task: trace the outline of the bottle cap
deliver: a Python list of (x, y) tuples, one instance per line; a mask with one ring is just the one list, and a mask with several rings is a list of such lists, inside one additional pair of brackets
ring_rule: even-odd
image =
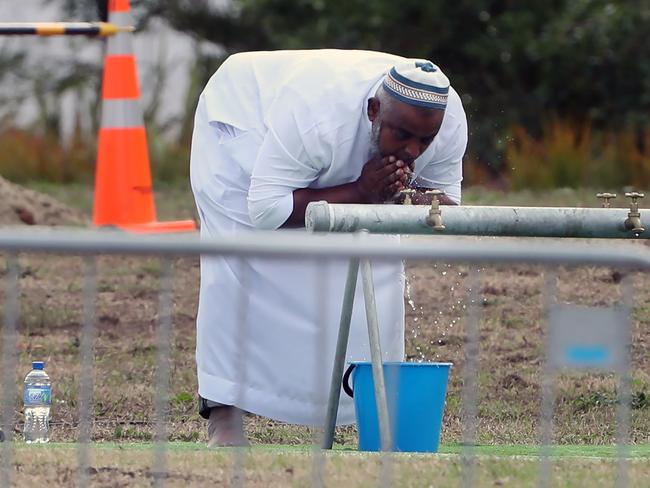
[(43, 370), (44, 368), (44, 362), (42, 361), (33, 361), (32, 364), (32, 368), (36, 370)]

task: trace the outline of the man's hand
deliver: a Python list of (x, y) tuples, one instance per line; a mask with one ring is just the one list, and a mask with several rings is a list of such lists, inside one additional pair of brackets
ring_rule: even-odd
[(366, 163), (363, 168), (361, 174), (356, 183), (359, 193), (363, 203), (381, 203), (390, 199), (397, 193), (406, 188), (411, 171), (408, 165), (394, 156), (388, 156), (381, 158), (373, 158)]
[(389, 156), (385, 158), (378, 158), (368, 161), (363, 168), (361, 175), (356, 181), (327, 188), (304, 188), (293, 190), (293, 211), (282, 227), (304, 226), (305, 211), (309, 202), (324, 200), (330, 203), (382, 203), (391, 199), (400, 191), (406, 187), (411, 173), (411, 168), (402, 161), (393, 156)]

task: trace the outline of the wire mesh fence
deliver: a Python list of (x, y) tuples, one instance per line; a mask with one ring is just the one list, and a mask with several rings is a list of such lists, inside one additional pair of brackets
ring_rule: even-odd
[[(499, 430), (484, 420), (488, 414), (514, 429), (525, 424), (524, 418), (506, 419), (506, 412), (486, 413), (482, 383), (489, 374), (483, 360), (486, 303), (484, 295), (496, 292), (485, 281), (485, 267), (527, 265), (543, 278), (539, 292), (520, 306), (531, 315), (535, 300), (542, 300), (544, 342), (539, 345), (539, 365), (529, 374), (538, 376), (538, 420), (531, 421), (537, 456), (525, 462), (537, 465), (534, 484), (552, 486), (557, 442), (573, 441), (570, 418), (558, 427), (555, 412), (562, 398), (557, 385), (589, 373), (603, 375), (613, 386), (614, 398), (606, 398), (615, 414), (606, 427), (615, 434), (594, 442), (616, 441), (617, 471), (611, 482), (617, 486), (635, 485), (635, 475), (630, 476), (630, 442), (647, 442), (647, 420), (633, 418), (632, 356), (630, 352), (635, 336), (632, 312), (635, 307), (645, 311), (646, 303), (634, 303), (635, 280), (650, 268), (650, 253), (640, 245), (613, 249), (605, 244), (591, 244), (426, 238), (403, 239), (400, 243), (366, 235), (311, 235), (300, 232), (254, 233), (209, 241), (193, 236), (145, 237), (109, 232), (77, 231), (4, 231), (0, 232), (0, 252), (4, 258), (4, 279), (2, 337), (2, 430), (6, 436), (2, 446), (2, 485), (11, 486), (19, 483), (20, 419), (19, 363), (31, 352), (20, 347), (29, 310), (20, 289), (30, 280), (45, 279), (21, 269), (20, 258), (39, 255), (39, 263), (63, 260), (62, 256), (79, 256), (69, 274), (81, 282), (78, 290), (71, 280), (69, 286), (82, 297), (70, 307), (79, 306), (81, 320), (77, 342), (78, 371), (70, 371), (76, 386), (65, 393), (69, 408), (78, 412), (67, 424), (70, 436), (53, 439), (74, 441), (77, 462), (73, 481), (82, 486), (90, 485), (98, 474), (94, 462), (98, 435), (93, 435), (99, 417), (112, 415), (98, 393), (99, 383), (110, 380), (96, 375), (106, 352), (98, 346), (98, 331), (104, 312), (98, 306), (98, 295), (118, 292), (106, 287), (98, 261), (107, 256), (156, 257), (154, 293), (150, 306), (141, 312), (148, 317), (152, 343), (146, 360), (153, 375), (117, 378), (114, 388), (137, 390), (145, 380), (154, 396), (149, 408), (150, 435), (141, 437), (151, 454), (146, 478), (156, 486), (176, 483), (178, 445), (170, 431), (179, 395), (173, 383), (192, 377), (194, 370), (178, 372), (178, 334), (174, 322), (178, 290), (173, 287), (179, 273), (178, 256), (231, 256), (241, 264), (252, 258), (274, 260), (291, 258), (312, 259), (318, 268), (313, 304), (319, 308), (319, 328), (338, 327), (348, 321), (353, 308), (365, 307), (370, 337), (381, 328), (381, 318), (375, 314), (372, 263), (405, 260), (417, 267), (431, 262), (462, 265), (463, 304), (458, 306), (457, 349), (442, 437), (456, 442), (449, 477), (462, 486), (481, 486), (485, 468), (480, 449), (485, 440), (484, 430)], [(388, 390), (383, 406), (378, 404), (382, 453), (364, 458), (372, 467), (357, 465), (357, 456), (343, 471), (361, 472), (362, 484), (425, 486), (434, 482), (420, 472), (419, 483), (410, 480), (401, 454), (391, 451), (397, 397)], [(581, 267), (606, 267), (616, 273), (617, 295), (593, 305), (567, 304), (558, 283), (565, 272)], [(300, 440), (310, 448), (302, 454), (307, 467), (301, 483), (316, 486), (330, 485), (340, 479), (339, 462), (324, 450), (338, 439), (323, 407), (323, 423)], [(229, 469), (213, 467), (215, 477), (232, 486), (258, 486), (284, 483), (272, 477), (263, 481), (278, 466), (250, 463), (256, 449), (235, 448), (225, 451)], [(329, 391), (329, 415), (340, 392), (344, 348), (340, 341), (337, 366), (327, 363), (309, 373), (323, 396), (320, 402), (326, 405)], [(336, 314), (324, 308), (322, 297), (329, 291), (322, 285), (334, 263), (349, 263), (348, 287), (339, 294), (351, 297)], [(247, 379), (247, 355), (250, 350), (246, 295), (237, 297), (239, 330), (235, 340), (241, 351), (236, 369), (240, 381)], [(434, 274), (421, 276), (421, 282), (410, 286), (438, 287), (448, 268), (441, 265)], [(410, 459), (412, 467), (420, 461), (444, 474), (438, 463), (447, 457)], [(119, 294), (129, 307), (129, 298), (144, 291), (126, 284)], [(355, 303), (352, 291), (358, 280), (366, 303)], [(488, 440), (495, 444), (508, 437), (500, 430)], [(323, 336), (315, 335), (313, 348), (325, 348)], [(46, 324), (56, 321), (49, 309), (41, 319)], [(415, 355), (414, 348), (407, 352), (411, 362), (429, 358)], [(426, 348), (427, 355), (441, 347), (442, 339)], [(136, 272), (127, 265), (120, 273), (125, 279)], [(522, 381), (521, 375), (505, 376), (513, 382)], [(382, 368), (374, 368), (374, 378), (380, 378)], [(264, 451), (263, 455), (278, 458), (283, 455)], [(418, 318), (412, 306), (409, 321)], [(254, 277), (242, 273), (244, 284)], [(182, 420), (196, 415), (188, 411)], [(46, 449), (62, 449), (59, 443)], [(368, 468), (375, 474), (365, 478)], [(134, 352), (133, 362), (141, 361)]]

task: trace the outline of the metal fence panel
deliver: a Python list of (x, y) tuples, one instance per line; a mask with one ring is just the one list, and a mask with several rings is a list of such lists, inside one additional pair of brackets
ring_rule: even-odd
[[(158, 255), (162, 263), (156, 335), (155, 426), (152, 475), (154, 486), (164, 486), (168, 471), (167, 452), (173, 327), (172, 318), (174, 298), (172, 257), (179, 255), (226, 255), (239, 257), (244, 285), (251, 279), (245, 259), (260, 256), (268, 258), (300, 256), (319, 260), (321, 284), (327, 277), (329, 259), (346, 259), (350, 262), (340, 321), (338, 351), (345, 351), (352, 307), (363, 305), (353, 303), (357, 273), (361, 271), (372, 356), (378, 410), (380, 419), (382, 453), (379, 485), (388, 487), (398, 482), (391, 446), (390, 401), (385, 394), (379, 337), (370, 259), (389, 260), (401, 259), (434, 260), (471, 264), (469, 303), (465, 335), (462, 401), (462, 454), (460, 458), (463, 486), (474, 486), (476, 482), (476, 449), (478, 413), (480, 282), (476, 265), (486, 263), (533, 263), (549, 265), (593, 265), (646, 270), (650, 267), (650, 251), (637, 248), (613, 249), (605, 245), (530, 243), (486, 241), (472, 242), (444, 239), (403, 240), (398, 243), (375, 239), (371, 236), (333, 235), (310, 235), (300, 232), (252, 233), (212, 240), (199, 239), (195, 235), (152, 237), (93, 231), (26, 231), (0, 230), (0, 251), (8, 255), (3, 329), (2, 424), (7, 438), (2, 447), (3, 461), (2, 471), (3, 485), (11, 487), (16, 385), (16, 353), (19, 295), (18, 252), (85, 254), (85, 277), (80, 357), (78, 481), (81, 486), (89, 484), (90, 450), (93, 419), (93, 367), (96, 330), (97, 265), (95, 256), (99, 254)], [(622, 306), (593, 308), (555, 304), (556, 273), (552, 270), (547, 274), (546, 289), (549, 322), (545, 365), (542, 380), (540, 486), (550, 486), (552, 469), (550, 446), (553, 438), (554, 380), (562, 368), (612, 370), (619, 374), (618, 430), (619, 462), (617, 487), (629, 484), (626, 460), (628, 452), (630, 413), (630, 388), (629, 357), (631, 304), (626, 301)], [(329, 371), (314, 371), (315, 383), (327, 381), (331, 371), (330, 403), (323, 433), (315, 429), (310, 483), (314, 486), (327, 485), (327, 457), (319, 447), (332, 447), (337, 403), (344, 363), (339, 359)], [(241, 381), (247, 376), (246, 352), (250, 339), (247, 313), (249, 297), (242, 293), (236, 306), (241, 326), (236, 341), (241, 352), (237, 370)], [(233, 451), (231, 486), (245, 486), (246, 449), (236, 447)], [(328, 310), (318, 310), (324, 331)], [(315, 340), (321, 348), (325, 340), (319, 336)], [(317, 286), (318, 295), (325, 294), (325, 288)], [(315, 303), (323, 303), (317, 295)], [(624, 297), (633, 295), (627, 290)]]

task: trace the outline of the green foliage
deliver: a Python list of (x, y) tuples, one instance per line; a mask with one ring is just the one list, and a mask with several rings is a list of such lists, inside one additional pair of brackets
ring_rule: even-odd
[[(59, 183), (90, 180), (94, 171), (96, 122), (98, 116), (101, 66), (79, 60), (68, 54), (41, 60), (37, 63), (31, 62), (24, 51), (14, 49), (10, 43), (0, 45), (0, 81), (6, 89), (0, 95), (0, 175), (14, 181), (46, 180)], [(77, 101), (73, 132), (64, 139), (61, 116), (65, 96), (74, 96)], [(17, 115), (27, 100), (32, 102), (36, 110), (36, 116), (28, 123), (17, 123)], [(72, 54), (84, 40), (70, 40), (69, 49)]]
[(200, 437), (199, 431), (195, 430), (194, 431), (183, 433), (177, 434), (175, 437), (178, 441), (183, 442), (187, 442), (196, 443), (199, 441)]
[(572, 400), (573, 411), (577, 413), (585, 413), (591, 410), (611, 406), (616, 404), (616, 398), (614, 395), (607, 392), (597, 391), (586, 393), (578, 396)]
[(644, 391), (637, 391), (632, 394), (631, 407), (634, 409), (645, 409), (650, 408), (650, 396)]
[(83, 19), (87, 21), (106, 20), (107, 12), (108, 0), (62, 0), (62, 8), (67, 18)]
[[(593, 409), (601, 408), (618, 404), (619, 401), (614, 392), (595, 391), (579, 395), (571, 401), (574, 412), (579, 413), (585, 413)], [(634, 410), (638, 410), (650, 408), (650, 399), (645, 391), (634, 391), (631, 396), (630, 407)]]
[[(162, 87), (167, 78), (162, 61), (154, 67), (153, 85), (146, 87), (150, 102), (145, 110), (154, 179), (169, 182), (187, 179), (193, 113), (200, 90), (225, 56), (236, 51), (327, 47), (380, 50), (407, 56), (430, 58), (443, 68), (462, 97), (470, 125), (469, 149), (466, 164), (466, 181), (476, 183), (498, 175), (509, 179), (515, 188), (592, 185), (597, 187), (630, 185), (640, 188), (650, 183), (650, 137), (650, 44), (645, 41), (650, 28), (650, 3), (645, 0), (563, 0), (506, 2), (502, 0), (421, 1), (299, 0), (233, 0), (230, 4), (204, 0), (131, 0), (139, 31), (147, 28), (151, 19), (162, 19), (172, 27), (196, 38), (196, 53), (182, 115), (167, 121), (159, 121)], [(0, 149), (7, 149), (0, 159), (0, 174), (19, 180), (34, 177), (66, 181), (81, 173), (59, 142), (61, 98), (72, 91), (83, 101), (93, 94), (92, 106), (82, 107), (94, 123), (98, 120), (100, 65), (85, 65), (73, 60), (55, 60), (43, 66), (26, 67), (23, 53), (7, 53), (0, 44), (0, 81), (16, 87), (8, 94), (0, 94), (0, 119), (11, 121), (21, 103), (29, 97), (36, 101), (39, 115), (34, 127), (11, 143), (0, 136)], [(106, 16), (106, 0), (59, 0), (66, 18), (98, 19)], [(52, 168), (45, 165), (39, 154), (52, 154)], [(223, 55), (214, 54), (214, 45), (223, 46)], [(86, 140), (84, 152), (94, 145)], [(10, 169), (9, 159), (19, 161)], [(86, 137), (94, 137), (96, 125)], [(60, 169), (71, 165), (73, 172)]]
[[(500, 171), (504, 166), (505, 138), (513, 125), (523, 126), (532, 136), (539, 137), (548, 116), (582, 121), (600, 129), (612, 130), (627, 127), (637, 130), (647, 127), (650, 107), (650, 45), (645, 41), (650, 28), (650, 3), (640, 0), (566, 0), (505, 2), (498, 0), (464, 0), (460, 2), (404, 0), (397, 5), (394, 1), (324, 0), (235, 0), (230, 8), (218, 8), (207, 0), (143, 0), (140, 4), (147, 13), (165, 18), (172, 26), (204, 40), (223, 45), (227, 52), (246, 50), (335, 47), (383, 50), (407, 56), (431, 58), (449, 74), (455, 88), (461, 93), (471, 126), (470, 151), (475, 159)], [(569, 169), (561, 178), (572, 179), (574, 171)]]
[(115, 426), (114, 434), (115, 440), (126, 440), (147, 441), (151, 441), (153, 437), (152, 433), (148, 430), (144, 430), (147, 428), (140, 428), (136, 426), (129, 426), (128, 424), (125, 426), (119, 424)]
[(172, 402), (178, 404), (194, 403), (195, 402), (195, 398), (192, 394), (182, 391), (184, 392), (180, 392), (173, 397)]

